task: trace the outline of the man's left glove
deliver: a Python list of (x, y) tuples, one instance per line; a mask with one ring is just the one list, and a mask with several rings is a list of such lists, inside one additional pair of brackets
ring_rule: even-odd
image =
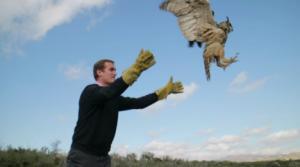
[(181, 82), (180, 81), (176, 82), (173, 82), (173, 77), (170, 77), (170, 79), (168, 83), (163, 87), (155, 92), (158, 97), (158, 101), (159, 100), (165, 99), (168, 95), (172, 93), (172, 94), (183, 93), (184, 88)]
[(153, 54), (149, 51), (147, 50), (145, 51), (142, 49), (139, 54), (139, 55), (136, 60), (134, 64), (126, 70), (123, 72), (122, 77), (125, 82), (129, 85), (132, 85), (135, 80), (136, 82), (136, 80), (142, 72), (146, 70), (152, 66), (156, 63)]

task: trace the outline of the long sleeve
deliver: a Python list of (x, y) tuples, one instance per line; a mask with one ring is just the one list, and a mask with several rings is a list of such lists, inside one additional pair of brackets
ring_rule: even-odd
[(132, 109), (141, 109), (149, 106), (154, 103), (158, 100), (157, 95), (154, 93), (152, 93), (138, 98), (124, 97), (120, 96), (119, 101), (119, 111), (127, 110)]
[(92, 84), (87, 86), (83, 91), (80, 97), (79, 104), (79, 111), (78, 120), (74, 132), (72, 144), (72, 147), (86, 152), (92, 154), (100, 156), (106, 156), (111, 148), (111, 144), (115, 135), (118, 119), (118, 100), (120, 96), (129, 86), (124, 82), (122, 78), (118, 78), (114, 83), (107, 87), (103, 87), (96, 84)]
[(121, 77), (117, 79), (116, 79), (114, 83), (107, 87), (94, 86), (90, 88), (91, 93), (90, 100), (96, 103), (101, 102), (103, 102), (110, 99), (120, 96), (128, 87), (128, 86)]

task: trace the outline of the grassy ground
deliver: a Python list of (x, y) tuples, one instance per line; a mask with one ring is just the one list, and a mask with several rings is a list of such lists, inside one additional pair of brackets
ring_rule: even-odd
[[(241, 163), (225, 161), (186, 161), (178, 159), (173, 159), (169, 157), (159, 158), (154, 157), (154, 155), (150, 153), (145, 153), (138, 159), (135, 154), (129, 154), (125, 157), (115, 154), (111, 155), (112, 159), (112, 166), (115, 167), (300, 167), (300, 160), (294, 160), (282, 161), (278, 160), (274, 161), (247, 162), (241, 162)], [(66, 157), (64, 154), (60, 154), (56, 148), (49, 149), (46, 147), (41, 148), (40, 150), (32, 149), (16, 148), (8, 147), (4, 149), (0, 148), (0, 167), (57, 167), (64, 166)]]

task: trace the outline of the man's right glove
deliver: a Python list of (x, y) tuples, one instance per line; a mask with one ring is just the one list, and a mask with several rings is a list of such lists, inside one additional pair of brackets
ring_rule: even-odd
[(160, 89), (155, 92), (158, 97), (158, 101), (159, 100), (165, 99), (168, 95), (172, 93), (175, 94), (179, 93), (183, 93), (184, 88), (181, 82), (173, 82), (173, 78), (171, 77), (169, 81), (164, 87)]
[(143, 48), (140, 52), (138, 57), (133, 65), (123, 72), (122, 77), (126, 84), (131, 85), (139, 76), (142, 72), (146, 70), (152, 66), (156, 63), (153, 54), (149, 51), (148, 50), (144, 51)]

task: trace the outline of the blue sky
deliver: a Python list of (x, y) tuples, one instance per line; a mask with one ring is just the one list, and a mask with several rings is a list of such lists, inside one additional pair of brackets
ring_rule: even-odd
[(297, 20), (300, 15), (298, 0), (271, 0), (263, 1), (256, 0), (240, 1), (230, 0), (224, 1), (212, 0), (211, 4), (218, 22), (229, 16), (234, 28), (226, 44), (226, 56), (232, 56), (239, 51), (239, 61), (228, 68), (225, 72), (214, 65), (211, 66), (211, 81), (207, 82), (205, 78), (202, 55), (203, 48), (187, 48), (187, 43), (180, 31), (175, 16), (159, 9), (160, 0), (145, 1), (133, 0), (88, 0), (84, 1), (58, 0), (33, 1), (25, 0), (23, 6), (16, 0), (0, 1), (0, 74), (1, 78), (0, 109), (0, 146), (4, 147), (8, 145), (35, 148), (50, 146), (56, 139), (61, 141), (60, 149), (64, 152), (68, 151), (77, 117), (79, 96), (85, 85), (93, 83), (92, 66), (98, 59), (107, 58), (115, 60), (118, 75), (133, 63), (141, 48), (150, 49), (154, 54), (157, 62), (155, 66), (144, 73), (135, 84), (124, 93), (125, 96), (137, 97), (154, 91), (164, 85), (171, 75), (177, 80), (181, 80), (185, 87), (185, 94), (173, 96), (146, 109), (126, 111), (120, 114), (117, 133), (110, 152), (116, 152), (123, 155), (130, 152), (138, 153), (150, 151), (156, 154), (189, 159), (215, 159), (230, 155), (249, 154), (276, 154), (300, 151), (300, 113), (299, 96), (300, 92), (299, 79), (299, 62), (300, 24)]

